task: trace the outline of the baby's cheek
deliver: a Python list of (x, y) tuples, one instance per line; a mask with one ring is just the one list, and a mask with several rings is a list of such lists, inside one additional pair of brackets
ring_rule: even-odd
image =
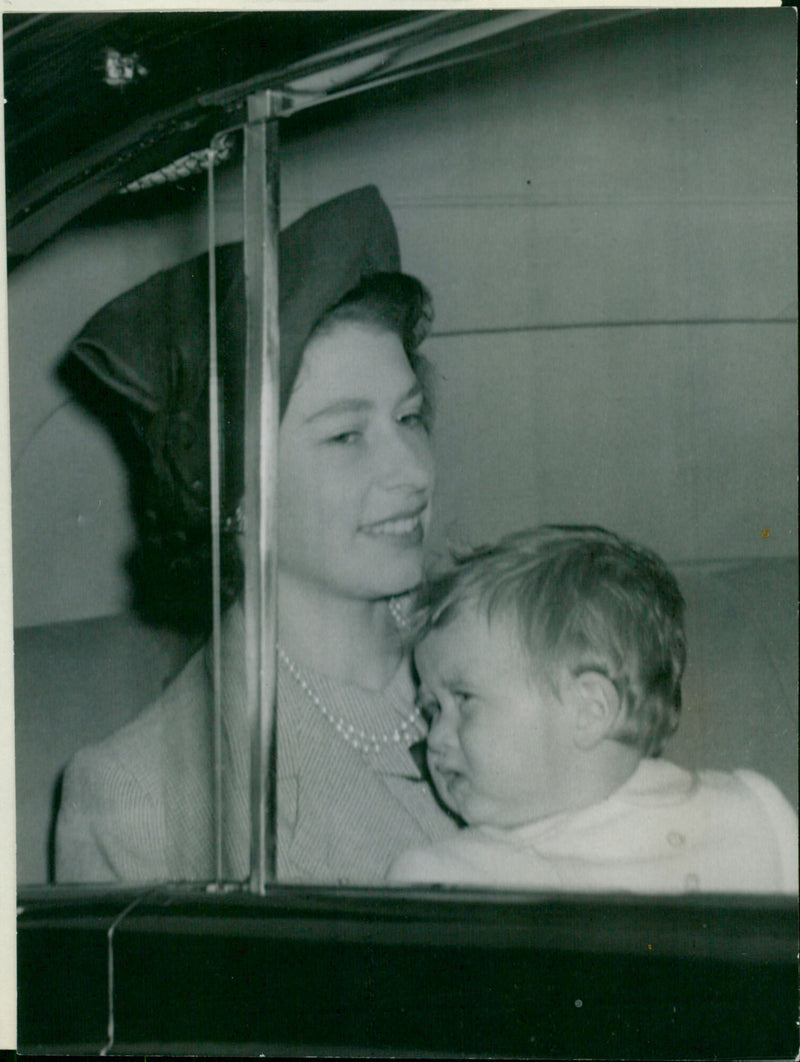
[(502, 763), (504, 758), (503, 751), (495, 735), (488, 731), (485, 726), (465, 724), (460, 731), (460, 743), (465, 760), (473, 771), (480, 772), (495, 768)]

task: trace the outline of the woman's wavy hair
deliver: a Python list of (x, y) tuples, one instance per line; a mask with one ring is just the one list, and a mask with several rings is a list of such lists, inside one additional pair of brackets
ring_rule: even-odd
[(430, 631), (447, 625), (466, 604), (481, 611), (490, 623), (497, 614), (514, 622), (533, 680), (544, 676), (558, 694), (558, 678), (565, 668), (574, 675), (587, 671), (600, 671), (616, 686), (620, 700), (619, 715), (610, 737), (636, 747), (643, 755), (657, 756), (677, 726), (681, 705), (681, 682), (686, 660), (685, 603), (675, 578), (656, 553), (595, 526), (545, 525), (505, 536), (498, 543), (455, 555), (454, 568), (423, 583), (411, 625), (417, 642)]

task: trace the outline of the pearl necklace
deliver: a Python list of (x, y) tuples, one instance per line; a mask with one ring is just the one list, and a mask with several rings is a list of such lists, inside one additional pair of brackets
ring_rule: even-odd
[(392, 743), (403, 744), (408, 747), (421, 737), (422, 714), (417, 706), (411, 715), (401, 720), (393, 733), (382, 735), (369, 734), (340, 718), (333, 715), (311, 688), (282, 647), (278, 646), (279, 659), (285, 666), (294, 680), (326, 719), (348, 744), (361, 753), (377, 753)]
[(406, 634), (410, 628), (410, 624), (407, 611), (399, 598), (395, 597), (390, 599), (388, 605), (389, 611), (399, 631)]

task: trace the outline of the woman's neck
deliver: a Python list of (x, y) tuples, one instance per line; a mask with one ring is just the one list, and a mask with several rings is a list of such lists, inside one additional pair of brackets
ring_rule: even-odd
[(386, 599), (366, 600), (335, 596), (280, 571), (278, 582), (278, 627), (280, 645), (293, 660), (338, 680), (377, 690), (384, 689), (395, 675), (404, 651)]

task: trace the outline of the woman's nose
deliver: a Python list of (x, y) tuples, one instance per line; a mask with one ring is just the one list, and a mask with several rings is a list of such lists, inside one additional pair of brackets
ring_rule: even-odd
[(412, 432), (402, 424), (395, 424), (387, 431), (379, 456), (379, 474), (384, 485), (389, 488), (401, 488), (417, 491), (428, 491), (433, 487), (434, 477), (434, 464), (432, 447), (427, 433), (421, 430)]

